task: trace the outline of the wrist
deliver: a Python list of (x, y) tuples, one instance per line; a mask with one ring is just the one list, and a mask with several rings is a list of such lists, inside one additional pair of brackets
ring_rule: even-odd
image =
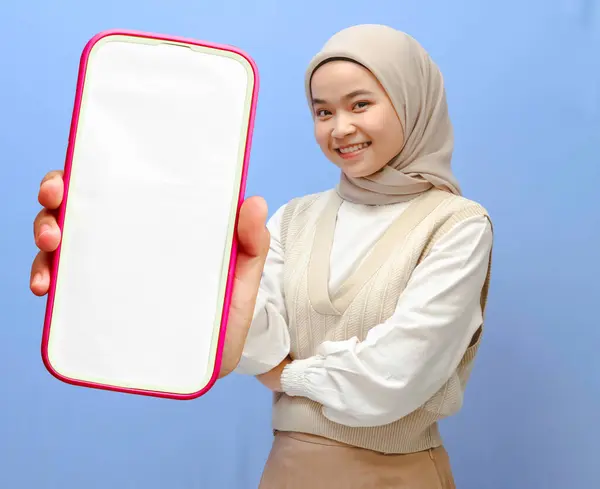
[(261, 383), (274, 392), (282, 392), (281, 380), (281, 376), (283, 371), (292, 361), (290, 357), (286, 357), (282, 362), (271, 370), (263, 374), (257, 376), (257, 378)]
[(297, 360), (285, 366), (280, 377), (281, 390), (290, 396), (302, 396), (306, 397), (306, 392), (308, 392), (308, 381), (306, 376), (307, 372), (307, 367), (310, 365), (311, 359), (306, 359), (302, 360)]
[(293, 362), (291, 358), (288, 357), (282, 361), (276, 369), (275, 381), (274, 390), (276, 392), (283, 392), (282, 381), (281, 381), (283, 373), (288, 366)]

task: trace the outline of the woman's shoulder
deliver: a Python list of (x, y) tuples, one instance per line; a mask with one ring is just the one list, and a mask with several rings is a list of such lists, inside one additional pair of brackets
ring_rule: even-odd
[(273, 219), (277, 216), (282, 216), (286, 211), (290, 212), (295, 209), (309, 207), (318, 201), (324, 201), (326, 197), (335, 191), (331, 189), (327, 190), (293, 197), (277, 208), (273, 214)]
[(444, 195), (443, 201), (443, 205), (439, 207), (439, 211), (449, 217), (458, 215), (459, 214), (464, 216), (479, 217), (486, 220), (491, 220), (488, 210), (481, 202), (465, 196), (447, 193), (440, 190), (435, 191)]
[(451, 194), (442, 195), (442, 191), (437, 191), (441, 193), (437, 197), (442, 200), (441, 204), (437, 205), (432, 213), (431, 212), (426, 220), (428, 223), (426, 227), (435, 231), (435, 237), (439, 238), (447, 234), (450, 236), (493, 236), (493, 226), (491, 218), (486, 208), (478, 201), (461, 195)]
[(318, 216), (321, 210), (334, 190), (328, 190), (304, 195), (292, 198), (284, 204), (277, 208), (271, 217), (268, 221), (267, 226), (272, 236), (280, 236), (286, 233), (291, 220), (303, 215), (308, 219), (312, 216)]
[(285, 206), (289, 211), (293, 208), (298, 209), (302, 209), (307, 208), (313, 206), (316, 202), (323, 203), (331, 196), (337, 195), (334, 189), (328, 189), (328, 190), (307, 194), (300, 196), (292, 198)]
[[(428, 255), (435, 249), (445, 249), (445, 254), (448, 249), (479, 250), (484, 254), (491, 250), (494, 238), (493, 225), (486, 208), (477, 201), (457, 194), (443, 195), (440, 190), (436, 198), (441, 200), (441, 204), (433, 201), (434, 209), (422, 222), (421, 231), (427, 234), (426, 239), (427, 244), (422, 255), (424, 257)], [(419, 240), (426, 235), (418, 234)]]
[(292, 198), (284, 204), (279, 207), (274, 213), (272, 218), (281, 221), (285, 215), (293, 215), (306, 210), (317, 204), (324, 204), (328, 197), (334, 193), (334, 190), (326, 190), (324, 191), (318, 192), (295, 197)]

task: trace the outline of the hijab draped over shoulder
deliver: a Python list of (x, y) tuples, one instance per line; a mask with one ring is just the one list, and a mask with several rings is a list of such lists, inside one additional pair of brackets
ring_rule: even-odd
[(312, 101), (310, 85), (313, 73), (321, 64), (334, 59), (347, 59), (358, 63), (370, 71), (378, 80), (388, 95), (399, 117), (404, 133), (404, 144), (401, 151), (379, 171), (367, 177), (348, 177), (343, 172), (337, 190), (342, 198), (355, 203), (371, 205), (380, 205), (407, 201), (434, 187), (460, 195), (460, 187), (450, 167), (453, 149), (453, 129), (449, 116), (442, 74), (423, 47), (409, 35), (387, 26), (368, 24), (350, 27), (335, 34), (312, 60), (306, 72), (305, 84), (309, 105)]

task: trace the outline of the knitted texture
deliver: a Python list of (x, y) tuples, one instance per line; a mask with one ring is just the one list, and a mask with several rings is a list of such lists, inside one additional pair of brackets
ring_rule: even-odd
[[(436, 242), (457, 223), (472, 216), (488, 216), (486, 210), (478, 204), (465, 198), (437, 190), (432, 190), (415, 199), (375, 245), (367, 257), (331, 297), (327, 287), (330, 249), (337, 211), (342, 201), (333, 190), (292, 200), (284, 212), (281, 230), (284, 253), (284, 290), (291, 341), (290, 358), (303, 359), (314, 355), (317, 348), (324, 341), (338, 341), (356, 337), (362, 341), (370, 330), (393, 315), (397, 302), (414, 269), (432, 249)], [(344, 443), (385, 453), (410, 453), (442, 445), (437, 421), (457, 412), (461, 408), (465, 389), (481, 339), (482, 324), (455, 371), (444, 385), (421, 407), (399, 420), (383, 426), (369, 427), (349, 427), (332, 422), (323, 415), (321, 405), (306, 398), (275, 394), (273, 410), (273, 426), (274, 430), (303, 432), (325, 437)], [(490, 276), (490, 268), (481, 295), (481, 311), (485, 312)]]

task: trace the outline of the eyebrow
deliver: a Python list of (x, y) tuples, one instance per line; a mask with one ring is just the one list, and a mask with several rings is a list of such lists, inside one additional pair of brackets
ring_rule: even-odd
[[(375, 95), (371, 92), (367, 90), (361, 89), (350, 92), (341, 98), (344, 98), (342, 99), (349, 100), (358, 96), (371, 96)], [(326, 101), (324, 99), (314, 98), (312, 100), (313, 105), (322, 104), (326, 104)]]

